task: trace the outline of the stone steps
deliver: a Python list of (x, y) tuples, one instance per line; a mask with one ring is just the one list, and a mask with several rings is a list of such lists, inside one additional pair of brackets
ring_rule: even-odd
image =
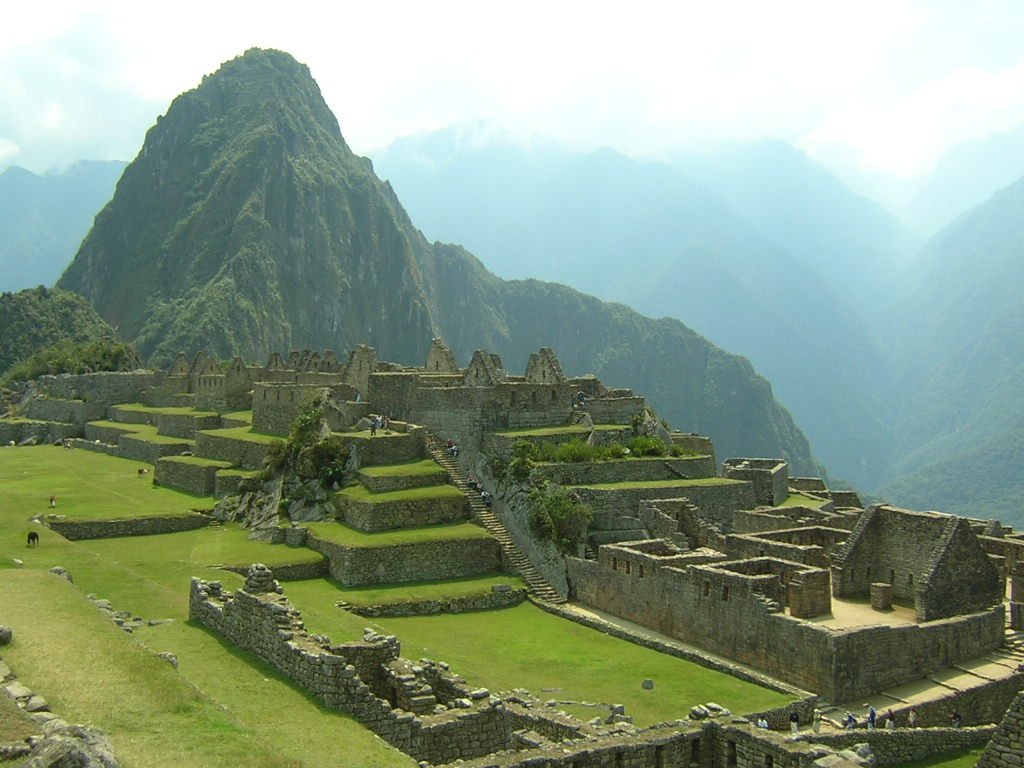
[(431, 434), (427, 436), (427, 447), (432, 456), (449, 474), (453, 483), (463, 490), (468, 500), (472, 517), (490, 533), (499, 544), (505, 557), (519, 573), (533, 597), (550, 603), (563, 603), (567, 600), (547, 582), (517, 546), (502, 522), (476, 491), (468, 489), (467, 478), (455, 459), (442, 448), (437, 445)]

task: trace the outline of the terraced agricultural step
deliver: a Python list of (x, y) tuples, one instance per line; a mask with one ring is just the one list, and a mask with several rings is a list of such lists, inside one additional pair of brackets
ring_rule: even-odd
[(483, 501), (478, 492), (469, 489), (467, 479), (458, 462), (436, 443), (432, 435), (427, 435), (427, 447), (431, 455), (449, 474), (454, 484), (463, 489), (470, 502), (470, 511), (473, 516), (494, 538), (499, 544), (506, 559), (516, 568), (526, 584), (529, 592), (535, 598), (552, 603), (563, 603), (567, 600), (545, 579), (516, 545), (502, 522)]

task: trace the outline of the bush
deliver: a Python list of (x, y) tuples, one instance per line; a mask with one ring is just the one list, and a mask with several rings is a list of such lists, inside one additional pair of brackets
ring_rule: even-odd
[(629, 448), (632, 454), (637, 457), (650, 456), (664, 456), (668, 451), (668, 447), (660, 438), (645, 436), (637, 436), (630, 441)]
[(577, 543), (582, 539), (593, 517), (593, 510), (587, 505), (581, 502), (576, 492), (561, 487), (548, 485), (541, 489), (534, 489), (531, 493), (529, 519), (531, 530), (538, 539), (551, 541), (562, 554), (574, 555)]

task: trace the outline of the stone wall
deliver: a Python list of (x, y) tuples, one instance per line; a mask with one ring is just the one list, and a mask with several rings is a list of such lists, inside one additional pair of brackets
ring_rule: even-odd
[(196, 437), (195, 454), (208, 458), (220, 460), (242, 468), (252, 470), (261, 469), (264, 464), (264, 460), (269, 444), (260, 442), (233, 438), (208, 432), (199, 432)]
[(63, 439), (80, 437), (82, 433), (81, 425), (58, 422), (47, 422), (27, 420), (0, 420), (0, 444), (5, 445), (13, 444), (18, 445), (26, 441), (34, 441), (39, 444), (56, 442)]
[(1024, 693), (1019, 693), (1005, 714), (997, 730), (978, 764), (976, 768), (1019, 768), (1024, 762), (1021, 757), (1024, 753)]
[[(433, 600), (411, 600), (393, 603), (370, 605), (346, 605), (346, 609), (355, 614), (370, 618), (405, 616), (417, 616), (499, 609), (514, 606), (526, 599), (527, 593), (526, 588), (511, 588), (503, 590), (492, 590), (483, 594)], [(276, 575), (279, 569), (275, 569)]]
[(373, 493), (382, 493), (445, 484), (449, 482), (449, 475), (439, 464), (436, 472), (428, 474), (393, 475), (376, 475), (363, 471), (357, 472), (357, 480)]
[(192, 444), (186, 441), (176, 442), (154, 442), (142, 437), (137, 437), (131, 434), (122, 434), (117, 438), (118, 455), (130, 460), (154, 464), (162, 457), (179, 455), (193, 448)]
[(320, 385), (300, 385), (292, 383), (278, 383), (258, 382), (254, 385), (252, 406), (253, 418), (252, 424), (254, 429), (263, 433), (279, 435), (285, 437), (289, 434), (292, 424), (305, 406), (319, 398), (324, 398), (330, 390)]
[(389, 434), (379, 432), (375, 437), (342, 433), (338, 434), (342, 444), (356, 453), (358, 466), (400, 464), (425, 458), (426, 454), (424, 429), (411, 425), (407, 433), (393, 431)]
[(342, 492), (332, 496), (338, 519), (351, 527), (364, 532), (370, 532), (428, 526), (465, 520), (468, 516), (469, 508), (467, 499), (463, 494), (422, 499), (408, 499), (385, 501), (357, 498)]
[(885, 729), (844, 731), (813, 736), (807, 734), (800, 737), (817, 744), (826, 745), (838, 751), (863, 743), (869, 744), (878, 764), (882, 766), (896, 765), (933, 758), (941, 755), (984, 745), (991, 739), (996, 729), (993, 725), (955, 729), (950, 727), (902, 728), (890, 731)]
[(589, 414), (595, 424), (615, 424), (630, 425), (635, 417), (643, 413), (646, 407), (646, 402), (643, 397), (635, 396), (627, 396), (623, 397), (604, 397), (587, 400), (584, 408)]
[(221, 427), (221, 420), (218, 414), (156, 414), (156, 422), (159, 434), (187, 439), (194, 440), (197, 432), (201, 430), (217, 429)]
[(757, 504), (763, 506), (773, 506), (783, 503), (789, 495), (788, 464), (780, 459), (732, 458), (724, 461), (722, 475), (726, 477), (750, 481), (753, 485)]
[(141, 371), (130, 372), (100, 372), (85, 374), (63, 374), (55, 376), (43, 376), (36, 380), (39, 391), (50, 398), (69, 400), (80, 400), (111, 405), (143, 401), (144, 392), (150, 387), (159, 386), (165, 376), (164, 372)]
[(41, 398), (36, 398), (28, 402), (26, 415), (31, 419), (82, 424), (88, 421), (106, 419), (107, 406), (100, 402), (87, 402), (79, 400), (72, 400)]
[(229, 470), (227, 471), (220, 471), (215, 474), (214, 487), (214, 495), (219, 498), (237, 493), (242, 491), (245, 484), (252, 479), (251, 470)]
[(1003, 612), (1001, 606), (984, 613), (907, 626), (867, 626), (838, 631), (794, 619), (782, 611), (788, 596), (778, 573), (743, 573), (759, 561), (737, 561), (679, 568), (660, 564), (658, 556), (639, 552), (630, 554), (630, 567), (617, 560), (616, 547), (601, 547), (597, 562), (570, 559), (570, 583), (579, 600), (679, 639), (703, 647), (752, 666), (833, 701), (848, 701), (924, 677), (940, 668), (978, 656), (1002, 645)]
[(540, 464), (534, 468), (534, 477), (564, 485), (584, 485), (588, 484), (706, 478), (715, 476), (715, 468), (711, 456), (680, 458), (649, 458), (580, 463)]
[(156, 461), (154, 476), (155, 480), (162, 485), (200, 496), (209, 496), (214, 494), (216, 483), (216, 475), (219, 470), (230, 467), (230, 463), (222, 462), (211, 463), (194, 461), (187, 457), (164, 457)]
[(307, 540), (308, 546), (329, 558), (330, 576), (346, 586), (399, 583), (411, 581), (450, 579), (482, 575), (499, 571), (501, 567), (500, 546), (491, 538), (431, 541), (382, 547), (348, 547), (320, 539), (311, 533)]
[(822, 568), (830, 567), (830, 553), (834, 547), (848, 536), (849, 531), (822, 527), (809, 527), (805, 528), (787, 528), (772, 532), (764, 532), (757, 534), (731, 534), (726, 536), (725, 545), (726, 551), (729, 556), (737, 559), (764, 556), (804, 563)]
[(180, 532), (202, 528), (214, 521), (212, 517), (197, 512), (178, 516), (158, 516), (132, 519), (80, 521), (66, 520), (48, 520), (48, 526), (69, 540), (76, 540), (151, 535)]

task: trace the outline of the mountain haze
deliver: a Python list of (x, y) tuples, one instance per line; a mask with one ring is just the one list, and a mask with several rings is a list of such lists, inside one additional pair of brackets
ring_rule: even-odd
[(660, 413), (681, 428), (703, 430), (713, 436), (722, 454), (771, 455), (789, 459), (798, 473), (817, 471), (806, 439), (747, 361), (721, 351), (677, 321), (650, 320), (621, 305), (609, 305), (564, 287), (531, 280), (506, 282), (494, 276), (463, 248), (428, 241), (412, 224), (388, 183), (377, 178), (369, 161), (352, 154), (307, 68), (282, 52), (255, 49), (226, 64), (194, 90), (178, 97), (148, 133), (140, 154), (125, 171), (112, 201), (103, 211), (59, 285), (83, 294), (152, 363), (166, 363), (178, 349), (262, 359), (271, 351), (305, 347), (344, 350), (364, 341), (374, 345), (384, 359), (422, 364), (432, 336), (443, 335), (464, 364), (479, 346), (501, 353), (511, 371), (524, 369), (528, 353), (543, 345), (554, 346), (569, 374), (595, 373), (611, 384), (629, 386), (650, 397)]
[[(731, 205), (677, 169), (664, 163), (638, 162), (609, 149), (576, 155), (551, 144), (536, 143), (526, 147), (481, 130), (446, 129), (424, 136), (398, 140), (375, 158), (376, 167), (391, 180), (415, 219), (430, 235), (463, 243), (499, 274), (509, 276), (538, 275), (632, 306), (648, 315), (676, 317), (720, 346), (746, 356), (774, 385), (778, 398), (792, 412), (832, 474), (869, 488), (882, 480), (889, 462), (888, 378), (881, 350), (853, 303), (853, 291), (837, 291), (812, 267), (764, 235)], [(893, 219), (852, 193), (835, 193), (832, 179), (833, 194), (867, 210), (862, 218), (880, 222), (879, 231), (900, 233)], [(818, 262), (853, 262), (855, 248), (848, 246), (811, 254)], [(759, 195), (784, 198), (790, 206), (797, 193), (775, 194), (764, 177)], [(814, 235), (823, 242), (842, 214), (834, 214)], [(896, 259), (892, 244), (876, 248), (879, 260)], [(834, 270), (836, 285), (851, 285), (851, 278)], [(796, 222), (790, 222), (790, 238), (796, 240)]]
[(90, 161), (77, 164), (63, 171), (37, 175), (23, 168), (12, 166), (0, 174), (0, 291), (15, 291), (43, 285), (52, 286), (72, 259), (98, 212), (112, 196), (116, 182), (125, 167), (123, 162), (100, 162)]
[(883, 492), (899, 503), (985, 517), (1001, 515), (1005, 521), (1024, 522), (1020, 500), (1024, 495), (1024, 479), (1020, 471), (1024, 452), (1024, 307), (1019, 299), (1024, 293), (1024, 181), (1024, 177), (958, 219), (928, 242), (910, 271), (918, 281), (911, 294), (893, 309), (893, 352), (902, 399), (897, 431), (901, 459), (893, 466), (892, 480)]

